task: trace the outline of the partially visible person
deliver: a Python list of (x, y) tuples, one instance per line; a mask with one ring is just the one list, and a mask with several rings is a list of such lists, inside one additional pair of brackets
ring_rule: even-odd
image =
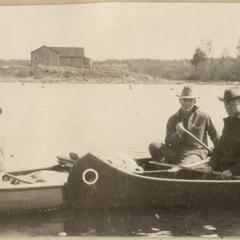
[[(5, 155), (3, 147), (4, 143), (3, 145), (3, 139), (0, 138), (0, 181), (3, 179), (1, 179), (5, 172)], [(2, 114), (2, 110), (0, 107), (0, 114)]]
[[(5, 155), (3, 147), (4, 147), (3, 140), (4, 139), (0, 138), (0, 175), (4, 170), (5, 172), (5, 163), (4, 165), (5, 161)], [(0, 108), (0, 114), (2, 114), (2, 108)]]
[(234, 87), (225, 90), (224, 95), (220, 100), (223, 101), (226, 111), (229, 116), (224, 119), (224, 125), (221, 138), (219, 142), (213, 150), (213, 154), (210, 160), (209, 165), (214, 171), (218, 171), (222, 172), (222, 177), (225, 178), (230, 177), (234, 175), (240, 175), (240, 87)]
[(192, 89), (186, 85), (179, 96), (179, 100), (181, 107), (178, 112), (172, 115), (169, 119), (167, 123), (166, 135), (165, 140), (165, 144), (158, 142), (154, 142), (149, 145), (149, 151), (153, 159), (152, 160), (165, 162), (173, 164), (178, 164), (181, 166), (187, 166), (205, 159), (208, 155), (208, 151), (200, 144), (189, 135), (183, 131), (183, 127), (206, 145), (208, 146), (207, 135), (209, 135), (214, 145), (216, 144), (219, 139), (219, 137), (215, 127), (209, 115), (199, 110), (196, 104), (198, 97), (195, 96)]

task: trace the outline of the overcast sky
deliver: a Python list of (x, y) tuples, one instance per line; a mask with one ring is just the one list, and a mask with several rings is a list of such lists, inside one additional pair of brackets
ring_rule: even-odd
[(234, 57), (236, 53), (237, 42), (240, 37), (240, 4), (194, 3), (100, 3), (97, 4), (88, 4), (37, 6), (17, 6), (0, 7), (0, 59), (30, 58), (30, 52), (43, 45), (55, 46), (78, 47), (84, 47), (86, 56), (96, 60), (115, 58), (121, 59), (126, 58), (182, 59), (186, 58), (191, 59), (196, 47), (202, 45), (202, 42), (211, 41), (213, 46), (212, 53), (213, 58), (221, 55), (223, 51)]

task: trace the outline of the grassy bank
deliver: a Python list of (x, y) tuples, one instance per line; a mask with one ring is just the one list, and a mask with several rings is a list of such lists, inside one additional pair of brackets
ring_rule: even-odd
[(180, 83), (186, 82), (193, 83), (205, 83), (222, 84), (227, 82), (230, 83), (240, 83), (240, 58), (233, 58), (227, 57), (219, 59), (207, 59), (199, 64), (195, 65), (189, 60), (165, 60), (139, 59), (94, 61), (92, 69), (87, 69), (68, 67), (63, 67), (53, 66), (49, 67), (45, 66), (31, 67), (29, 61), (19, 60), (18, 61), (0, 62), (0, 81), (11, 82), (31, 82), (54, 83), (60, 82), (79, 83), (108, 83), (117, 84), (121, 83), (144, 84)]
[(30, 82), (53, 83), (63, 82), (76, 83), (113, 83), (111, 84), (128, 83), (161, 84), (170, 81), (159, 77), (154, 77), (147, 74), (126, 71), (125, 69), (120, 66), (115, 66), (106, 64), (104, 65), (99, 65), (95, 66), (91, 69), (85, 69), (69, 67), (48, 67), (44, 66), (34, 67), (34, 68), (28, 65), (20, 65), (4, 66), (0, 66), (0, 81), (5, 82)]

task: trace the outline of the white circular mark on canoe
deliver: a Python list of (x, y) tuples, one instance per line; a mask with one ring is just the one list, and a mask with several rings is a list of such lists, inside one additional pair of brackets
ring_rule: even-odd
[(91, 168), (90, 168), (88, 169), (87, 169), (83, 172), (82, 176), (82, 180), (85, 181), (83, 182), (89, 185), (95, 184), (98, 181), (99, 175), (97, 171)]

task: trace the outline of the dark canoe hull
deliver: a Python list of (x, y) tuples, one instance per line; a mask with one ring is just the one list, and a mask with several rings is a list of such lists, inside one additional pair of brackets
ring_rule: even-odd
[[(240, 180), (204, 180), (200, 178), (199, 180), (184, 179), (184, 173), (181, 177), (182, 179), (162, 177), (152, 177), (135, 174), (115, 168), (110, 164), (97, 158), (93, 154), (88, 154), (83, 157), (73, 166), (69, 175), (68, 182), (66, 188), (67, 196), (70, 203), (74, 208), (86, 209), (91, 208), (105, 208), (128, 207), (181, 207), (212, 206), (240, 206)], [(83, 181), (83, 176), (89, 169), (97, 172), (98, 176), (98, 180), (92, 184), (87, 183)], [(89, 182), (92, 181), (90, 177)], [(86, 180), (86, 174), (84, 179)]]
[[(26, 213), (36, 211), (45, 210), (49, 210), (62, 208), (67, 206), (65, 194), (65, 183), (54, 183), (50, 184), (46, 183), (37, 183), (32, 184), (22, 183), (17, 185), (11, 184), (5, 184), (3, 183), (0, 187), (0, 216), (11, 215)], [(17, 176), (23, 176), (30, 173), (37, 171), (44, 170), (61, 171), (61, 166), (53, 166), (53, 167), (38, 169), (29, 170), (25, 171), (13, 172), (10, 174)]]

